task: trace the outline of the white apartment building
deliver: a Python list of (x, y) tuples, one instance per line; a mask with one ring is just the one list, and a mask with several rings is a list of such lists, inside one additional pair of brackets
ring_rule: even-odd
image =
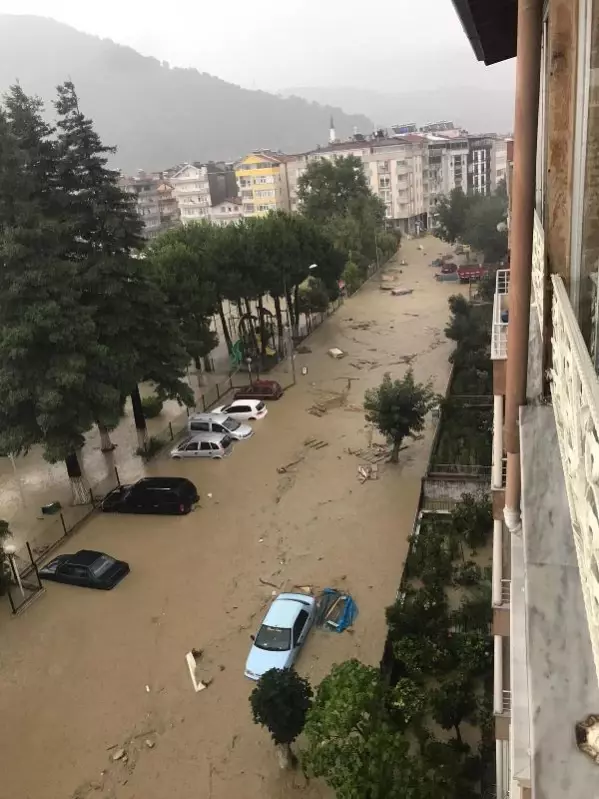
[(427, 148), (425, 140), (418, 136), (402, 138), (382, 138), (335, 143), (311, 152), (289, 157), (286, 163), (291, 211), (298, 211), (297, 187), (299, 179), (310, 161), (325, 158), (331, 159), (352, 155), (358, 157), (363, 163), (363, 168), (371, 189), (385, 204), (387, 223), (405, 233), (416, 233), (426, 228), (428, 219)]
[(213, 224), (221, 226), (237, 222), (244, 217), (241, 201), (237, 198), (233, 199), (228, 199), (211, 207), (209, 213), (209, 219)]
[(173, 187), (173, 194), (178, 204), (180, 210), (181, 222), (184, 224), (208, 218), (211, 205), (211, 199), (208, 172), (206, 166), (187, 163), (168, 180)]

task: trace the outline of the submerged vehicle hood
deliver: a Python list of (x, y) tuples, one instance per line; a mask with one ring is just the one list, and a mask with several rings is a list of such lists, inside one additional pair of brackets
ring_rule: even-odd
[(274, 668), (283, 669), (288, 666), (292, 654), (292, 650), (283, 651), (283, 652), (260, 649), (254, 645), (251, 649), (246, 662), (245, 671), (245, 675), (250, 678), (257, 680), (267, 671)]

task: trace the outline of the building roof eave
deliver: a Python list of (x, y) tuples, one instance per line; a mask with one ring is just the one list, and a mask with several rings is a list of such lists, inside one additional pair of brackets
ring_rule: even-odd
[(517, 20), (517, 12), (518, 0), (451, 0), (466, 35), (470, 42), (477, 60), (490, 65), (516, 57)]

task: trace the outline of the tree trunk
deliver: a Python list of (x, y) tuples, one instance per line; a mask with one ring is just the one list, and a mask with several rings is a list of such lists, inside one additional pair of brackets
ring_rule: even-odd
[(456, 734), (456, 738), (461, 745), (462, 742), (462, 738), (460, 729), (459, 725), (455, 725), (454, 729), (455, 729)]
[(266, 334), (264, 322), (263, 305), (263, 298), (261, 294), (258, 299), (258, 313), (259, 319), (260, 341), (260, 354), (263, 358), (266, 353)]
[(213, 366), (212, 360), (210, 356), (211, 355), (208, 355), (203, 357), (203, 367), (205, 372), (207, 373), (211, 373), (214, 371)]
[(250, 302), (247, 298), (244, 298), (244, 302), (247, 315), (251, 317), (252, 315), (251, 307)]
[(279, 343), (278, 349), (281, 350), (282, 348), (282, 344), (284, 336), (284, 330), (282, 314), (280, 298), (277, 296), (274, 297), (275, 311), (277, 324)]
[(131, 397), (133, 412), (137, 435), (139, 449), (145, 450), (147, 444), (148, 436), (146, 421), (144, 416), (139, 387), (136, 385), (134, 389), (131, 393)]
[(71, 486), (74, 505), (88, 504), (91, 500), (90, 490), (84, 475), (82, 472), (77, 453), (74, 451), (66, 455), (65, 462)]
[(390, 463), (398, 463), (400, 449), (401, 447), (402, 439), (398, 439), (393, 442), (393, 446), (390, 458)]
[(290, 324), (292, 331), (295, 331), (295, 335), (297, 335), (296, 320), (295, 321), (294, 311), (291, 293), (289, 290), (287, 290), (285, 299), (288, 316), (288, 320)]
[(297, 763), (297, 759), (291, 749), (290, 744), (281, 744), (276, 746), (277, 757), (280, 768), (288, 770), (296, 767)]
[(203, 373), (203, 369), (202, 362), (201, 358), (198, 356), (194, 356), (194, 363), (196, 371), (196, 376), (199, 389), (202, 388), (205, 384)]
[(112, 442), (110, 437), (110, 433), (107, 427), (99, 421), (97, 419), (96, 423), (100, 435), (101, 447), (101, 451), (104, 453), (112, 452), (115, 448), (116, 445)]
[(227, 347), (229, 353), (231, 353), (233, 346), (231, 335), (224, 312), (223, 303), (222, 299), (219, 296), (218, 301), (218, 312), (221, 323), (222, 328)]
[(294, 289), (294, 314), (296, 330), (295, 335), (298, 336), (299, 334), (299, 323), (300, 319), (299, 304), (299, 285), (296, 285)]

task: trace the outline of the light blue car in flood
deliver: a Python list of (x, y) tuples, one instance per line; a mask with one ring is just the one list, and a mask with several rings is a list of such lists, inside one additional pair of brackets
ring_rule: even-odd
[(283, 669), (292, 667), (312, 625), (316, 614), (316, 603), (314, 598), (305, 594), (283, 593), (275, 598), (268, 611), (256, 636), (252, 636), (253, 644), (246, 662), (245, 676), (256, 681), (267, 671), (274, 668)]

